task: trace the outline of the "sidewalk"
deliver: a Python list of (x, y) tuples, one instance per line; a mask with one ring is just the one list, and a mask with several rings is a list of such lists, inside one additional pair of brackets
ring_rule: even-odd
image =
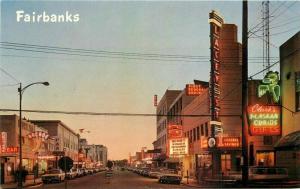
[[(188, 184), (187, 185), (187, 180), (185, 177), (182, 181), (182, 185), (195, 188), (243, 188), (243, 186), (234, 182), (231, 180), (209, 179), (204, 180), (206, 181), (202, 181), (198, 184), (197, 181), (198, 180), (189, 178)], [(271, 182), (249, 182), (247, 188), (300, 188), (300, 180), (293, 180), (277, 181), (275, 180)]]
[[(41, 184), (42, 183), (42, 179), (41, 178), (37, 178), (36, 180), (35, 178), (35, 182), (34, 184), (34, 180), (26, 180), (25, 183), (23, 181), (23, 186), (26, 187), (37, 185)], [(8, 184), (1, 184), (0, 187), (2, 189), (16, 189), (17, 187), (17, 183), (10, 183)]]
[(188, 180), (188, 184), (187, 182), (187, 178), (183, 178), (181, 183), (183, 184), (181, 185), (189, 186), (190, 187), (201, 188), (201, 187), (198, 183), (196, 179), (192, 178), (189, 178)]

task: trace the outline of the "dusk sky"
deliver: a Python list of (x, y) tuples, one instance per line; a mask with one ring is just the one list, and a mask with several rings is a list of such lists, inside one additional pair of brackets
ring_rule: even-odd
[[(210, 68), (209, 58), (210, 53), (208, 16), (210, 11), (217, 10), (223, 17), (226, 23), (238, 24), (239, 41), (241, 41), (242, 7), (242, 1), (217, 1), (207, 2), (203, 1), (187, 2), (110, 2), (92, 1), (88, 2), (68, 1), (32, 1), (28, 2), (20, 1), (1, 1), (1, 42), (7, 42), (68, 48), (117, 52), (169, 55), (182, 55), (207, 57), (197, 62), (176, 59), (167, 61), (162, 58), (147, 60), (143, 58), (132, 59), (121, 56), (112, 58), (105, 54), (97, 57), (38, 52), (33, 52), (1, 48), (1, 56), (0, 67), (4, 69), (0, 73), (0, 108), (18, 109), (19, 105), (17, 83), (22, 82), (24, 86), (32, 82), (41, 81), (49, 81), (50, 87), (35, 86), (25, 91), (22, 104), (24, 109), (70, 111), (81, 111), (105, 113), (155, 113), (156, 109), (153, 105), (153, 95), (158, 94), (158, 101), (167, 89), (183, 89), (187, 83), (192, 83), (194, 79), (208, 81)], [(133, 154), (142, 147), (153, 148), (152, 143), (156, 138), (156, 117), (136, 117), (102, 116), (24, 113), (26, 118), (35, 120), (39, 119), (60, 120), (77, 132), (81, 127), (92, 132), (81, 134), (91, 144), (102, 144), (107, 146), (110, 159), (128, 158), (129, 153)], [(279, 60), (279, 46), (295, 34), (300, 29), (300, 2), (288, 1), (270, 1), (270, 12), (277, 10), (270, 24), (271, 30), (271, 63)], [(16, 10), (21, 10), (31, 15), (33, 11), (40, 15), (44, 11), (49, 14), (63, 14), (67, 11), (73, 14), (80, 14), (80, 22), (66, 23), (32, 23), (16, 22)], [(262, 40), (258, 38), (249, 38), (249, 76), (263, 69), (261, 59), (257, 60), (250, 57), (262, 57)], [(261, 1), (250, 1), (249, 6), (249, 29), (261, 22)], [(18, 114), (18, 112), (0, 112), (2, 114)], [(4, 70), (12, 75), (15, 79), (5, 74)], [(263, 78), (261, 74), (255, 78)], [(278, 65), (273, 70), (278, 71)], [(277, 13), (282, 15), (276, 18)], [(261, 36), (261, 31), (256, 34)]]

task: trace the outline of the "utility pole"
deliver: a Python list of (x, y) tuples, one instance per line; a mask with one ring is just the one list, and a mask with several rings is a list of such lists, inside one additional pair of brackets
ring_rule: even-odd
[(248, 181), (249, 172), (248, 167), (249, 167), (248, 156), (248, 130), (247, 117), (248, 95), (248, 2), (247, 0), (243, 0), (243, 6), (242, 27), (242, 154), (243, 158), (242, 175), (242, 180), (243, 186), (246, 186)]

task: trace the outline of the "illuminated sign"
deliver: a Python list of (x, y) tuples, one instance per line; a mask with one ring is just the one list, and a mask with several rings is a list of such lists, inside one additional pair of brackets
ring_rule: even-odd
[(230, 148), (235, 148), (240, 147), (240, 137), (220, 137), (218, 141), (218, 142), (217, 146), (219, 147)]
[(178, 138), (176, 139), (170, 139), (169, 141), (170, 151), (170, 155), (173, 156), (179, 156), (188, 154), (188, 138)]
[(257, 104), (256, 105), (248, 106), (248, 118), (250, 129), (250, 134), (253, 135), (280, 135), (281, 131), (281, 127), (280, 120), (281, 119), (280, 114), (280, 107), (278, 106), (264, 106)]
[[(214, 121), (219, 121), (220, 105), (220, 86), (219, 88), (220, 80), (220, 35), (221, 27), (223, 23), (223, 19), (214, 11), (213, 11), (209, 14), (210, 30), (210, 40), (211, 58), (211, 62), (210, 83), (210, 98), (211, 120)], [(215, 127), (215, 124), (211, 126)], [(211, 134), (214, 136), (215, 134), (216, 133)]]
[(168, 138), (171, 139), (175, 138), (179, 138), (183, 137), (183, 126), (181, 125), (168, 125)]
[(18, 153), (18, 147), (7, 147), (5, 148), (1, 148), (1, 153)]
[(43, 140), (47, 140), (49, 137), (50, 136), (46, 133), (41, 131), (35, 131), (37, 132), (33, 132), (27, 135), (29, 139), (37, 138), (41, 138)]
[(208, 148), (208, 139), (206, 138), (201, 137), (201, 141), (200, 139), (201, 144), (201, 148)]
[(258, 87), (258, 97), (261, 97), (268, 93), (272, 95), (274, 103), (275, 102), (279, 102), (280, 96), (280, 87), (278, 83), (279, 83), (279, 77), (278, 72), (269, 71), (266, 75), (262, 81), (262, 85), (261, 83)]
[(207, 87), (197, 84), (187, 84), (185, 89), (187, 97), (188, 96), (196, 96), (200, 95), (204, 92)]
[[(211, 120), (214, 121), (219, 121), (220, 107), (220, 97), (221, 93), (220, 88), (220, 36), (221, 28), (223, 23), (223, 19), (214, 11), (213, 11), (209, 13), (210, 33), (210, 59), (211, 63), (210, 76), (209, 90), (210, 98)], [(222, 129), (220, 125), (211, 124), (213, 129), (212, 130), (212, 137), (213, 137), (219, 134), (218, 133), (222, 132)]]
[(0, 145), (1, 149), (5, 149), (7, 146), (7, 132), (1, 132), (0, 143)]

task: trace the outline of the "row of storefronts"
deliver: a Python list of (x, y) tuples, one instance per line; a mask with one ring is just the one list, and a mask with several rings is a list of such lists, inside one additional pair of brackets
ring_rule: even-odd
[[(78, 158), (78, 145), (79, 135), (77, 134), (59, 120), (52, 120), (42, 121), (22, 119), (22, 163), (23, 169), (26, 169), (33, 177), (33, 173), (37, 173), (36, 176), (43, 174), (46, 170), (57, 167), (57, 159), (64, 155), (71, 157), (75, 163)], [(19, 157), (19, 117), (15, 115), (0, 115), (0, 128), (1, 138), (0, 142), (1, 146), (0, 156), (1, 166), (1, 184), (15, 182), (16, 180), (15, 174), (18, 169), (20, 160)]]
[[(213, 10), (210, 14), (211, 44), (211, 74), (209, 82), (199, 81), (187, 85), (184, 90), (167, 90), (157, 105), (157, 138), (153, 143), (155, 149), (160, 149), (166, 158), (163, 162), (168, 162), (169, 159), (177, 159), (178, 170), (182, 175), (200, 178), (207, 177), (215, 177), (221, 175), (228, 175), (234, 172), (240, 172), (243, 164), (242, 151), (242, 90), (241, 81), (242, 77), (241, 45), (237, 40), (237, 27), (232, 24), (225, 24), (223, 18)], [(279, 166), (288, 168), (290, 177), (300, 177), (299, 147), (300, 141), (300, 64), (299, 60), (300, 32), (299, 32), (280, 47), (280, 73), (267, 70), (262, 80), (248, 80), (248, 97), (247, 126), (249, 131), (248, 156), (250, 166)], [(176, 139), (176, 145), (171, 144)]]

